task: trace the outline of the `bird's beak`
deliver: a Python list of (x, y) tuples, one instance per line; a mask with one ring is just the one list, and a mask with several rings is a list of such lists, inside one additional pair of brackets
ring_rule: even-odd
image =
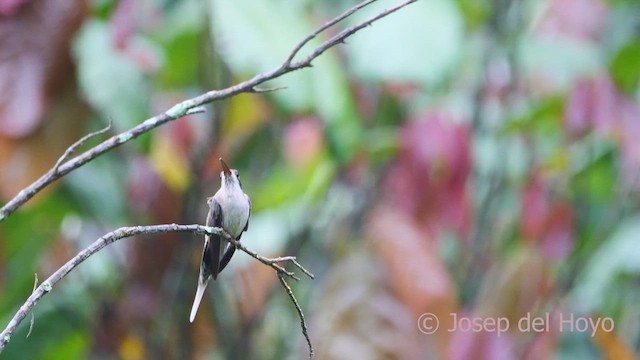
[(222, 168), (224, 173), (227, 177), (231, 175), (231, 172), (228, 166), (224, 161), (222, 157), (220, 157), (219, 160), (221, 162)]

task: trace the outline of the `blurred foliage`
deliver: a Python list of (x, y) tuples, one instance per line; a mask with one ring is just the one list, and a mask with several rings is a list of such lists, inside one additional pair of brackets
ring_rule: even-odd
[[(544, 359), (630, 359), (640, 355), (640, 216), (640, 3), (632, 0), (422, 0), (365, 29), (316, 60), (313, 67), (289, 74), (264, 86), (287, 88), (266, 94), (244, 94), (207, 106), (207, 113), (190, 116), (165, 125), (71, 173), (0, 224), (0, 319), (5, 325), (32, 290), (35, 272), (40, 282), (101, 235), (123, 225), (205, 222), (206, 201), (218, 188), (219, 156), (237, 169), (254, 206), (249, 228), (241, 240), (264, 256), (293, 255), (317, 276), (291, 284), (304, 310), (318, 359)], [(186, 98), (225, 87), (278, 67), (298, 41), (356, 1), (214, 0), (102, 0), (70, 2), (19, 0), (0, 3), (0, 34), (14, 34), (19, 42), (0, 35), (0, 54), (18, 54), (0, 58), (0, 195), (3, 202), (46, 171), (74, 140), (113, 121), (116, 133), (124, 130)], [(217, 282), (211, 284), (194, 325), (187, 321), (196, 282), (202, 238), (172, 234), (119, 241), (82, 264), (37, 304), (29, 338), (29, 318), (23, 322), (2, 355), (2, 359), (129, 359), (160, 358), (299, 359), (307, 352), (296, 313), (271, 270), (238, 253)], [(518, 331), (519, 318), (546, 314), (613, 318), (613, 332), (548, 331), (535, 334)], [(507, 334), (453, 330), (451, 312), (461, 316), (508, 317), (511, 327)], [(395, 4), (382, 0), (304, 46), (299, 59), (332, 34)], [(419, 330), (421, 314), (430, 312), (440, 318), (440, 330), (429, 336)], [(48, 13), (46, 21), (38, 21), (37, 13)]]

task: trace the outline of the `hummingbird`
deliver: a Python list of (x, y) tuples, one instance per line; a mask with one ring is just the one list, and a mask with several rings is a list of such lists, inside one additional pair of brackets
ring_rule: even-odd
[[(222, 168), (220, 175), (221, 181), (221, 186), (214, 196), (207, 198), (207, 202), (209, 209), (205, 226), (222, 228), (239, 242), (243, 232), (247, 230), (251, 213), (251, 200), (243, 191), (238, 170), (230, 169), (223, 159), (219, 158)], [(215, 235), (205, 235), (205, 239), (196, 293), (190, 316), (190, 322), (193, 322), (208, 283), (212, 276), (215, 281), (220, 272), (225, 268), (236, 250), (234, 245), (230, 243), (221, 236)]]

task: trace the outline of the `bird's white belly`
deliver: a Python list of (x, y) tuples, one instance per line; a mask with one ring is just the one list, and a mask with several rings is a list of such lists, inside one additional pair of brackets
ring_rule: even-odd
[(235, 193), (230, 196), (225, 196), (220, 203), (223, 215), (223, 228), (231, 235), (237, 238), (241, 233), (243, 231), (249, 216), (249, 207), (246, 199), (243, 194), (236, 195)]

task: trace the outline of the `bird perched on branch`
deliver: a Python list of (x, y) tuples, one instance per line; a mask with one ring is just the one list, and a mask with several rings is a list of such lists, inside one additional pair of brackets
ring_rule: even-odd
[[(251, 211), (251, 202), (248, 196), (243, 192), (238, 171), (229, 168), (222, 158), (219, 158), (223, 170), (220, 174), (221, 182), (221, 187), (214, 196), (207, 199), (209, 210), (206, 222), (207, 226), (221, 228), (234, 238), (239, 241), (243, 232), (247, 230)], [(235, 246), (219, 235), (206, 235), (195, 297), (190, 316), (190, 322), (193, 322), (207, 285), (211, 277), (215, 280), (220, 272), (226, 267), (235, 251)]]

